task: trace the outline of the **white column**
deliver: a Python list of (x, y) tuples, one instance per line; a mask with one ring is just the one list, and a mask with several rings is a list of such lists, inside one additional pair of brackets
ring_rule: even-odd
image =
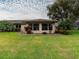
[(56, 28), (55, 24), (52, 24), (52, 33), (55, 33)]
[(39, 33), (42, 33), (42, 23), (39, 23)]
[(21, 32), (24, 33), (25, 33), (24, 29), (24, 25), (21, 25)]

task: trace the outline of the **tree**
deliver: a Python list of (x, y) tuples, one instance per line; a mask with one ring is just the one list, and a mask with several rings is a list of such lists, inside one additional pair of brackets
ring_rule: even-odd
[[(62, 25), (63, 29), (67, 28), (66, 31), (68, 28), (67, 29), (68, 25), (71, 29), (72, 26), (69, 25), (69, 23), (72, 24), (79, 18), (79, 1), (77, 0), (56, 0), (56, 2), (54, 4), (50, 5), (47, 7), (48, 11), (48, 14), (49, 18), (50, 18), (55, 21), (55, 20), (59, 22), (59, 25)], [(69, 21), (68, 23), (67, 25), (67, 21)], [(64, 25), (61, 24), (64, 23)]]

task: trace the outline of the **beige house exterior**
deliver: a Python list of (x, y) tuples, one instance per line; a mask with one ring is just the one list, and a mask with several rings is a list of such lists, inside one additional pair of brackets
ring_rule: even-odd
[(55, 33), (56, 26), (55, 25), (54, 21), (50, 20), (42, 19), (35, 19), (37, 20), (33, 20), (23, 21), (21, 25), (21, 32), (27, 34), (27, 30), (26, 32), (25, 27), (28, 27), (30, 24), (31, 28), (32, 33), (38, 34), (45, 33), (51, 34)]

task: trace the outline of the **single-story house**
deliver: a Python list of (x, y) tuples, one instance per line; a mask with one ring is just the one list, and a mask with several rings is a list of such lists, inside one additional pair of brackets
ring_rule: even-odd
[(25, 26), (26, 27), (30, 26), (31, 28), (32, 33), (54, 33), (55, 31), (55, 25), (54, 21), (50, 20), (40, 19), (35, 19), (37, 20), (32, 20), (24, 21), (21, 25), (21, 32), (26, 33), (28, 32), (25, 30)]
[(27, 31), (30, 30), (26, 28), (29, 26), (30, 26), (30, 29), (32, 33), (54, 33), (55, 31), (55, 27), (56, 29), (55, 25), (55, 21), (51, 20), (43, 19), (35, 19), (31, 20), (12, 20), (8, 21), (11, 22), (16, 25), (16, 29), (17, 28), (23, 33), (27, 33)]

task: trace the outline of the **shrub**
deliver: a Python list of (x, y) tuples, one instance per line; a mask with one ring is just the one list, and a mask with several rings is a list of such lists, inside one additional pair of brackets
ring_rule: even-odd
[(71, 30), (73, 27), (72, 22), (68, 21), (70, 20), (64, 20), (66, 21), (61, 21), (58, 27), (57, 33), (58, 32), (62, 34), (69, 34), (69, 31), (67, 30)]
[(32, 31), (31, 26), (27, 26), (26, 28), (25, 26), (25, 29), (27, 33), (28, 34), (32, 34)]
[(4, 32), (5, 31), (10, 32), (8, 31), (12, 31), (16, 29), (15, 27), (16, 26), (10, 23), (5, 21), (1, 21), (0, 24), (0, 31)]

